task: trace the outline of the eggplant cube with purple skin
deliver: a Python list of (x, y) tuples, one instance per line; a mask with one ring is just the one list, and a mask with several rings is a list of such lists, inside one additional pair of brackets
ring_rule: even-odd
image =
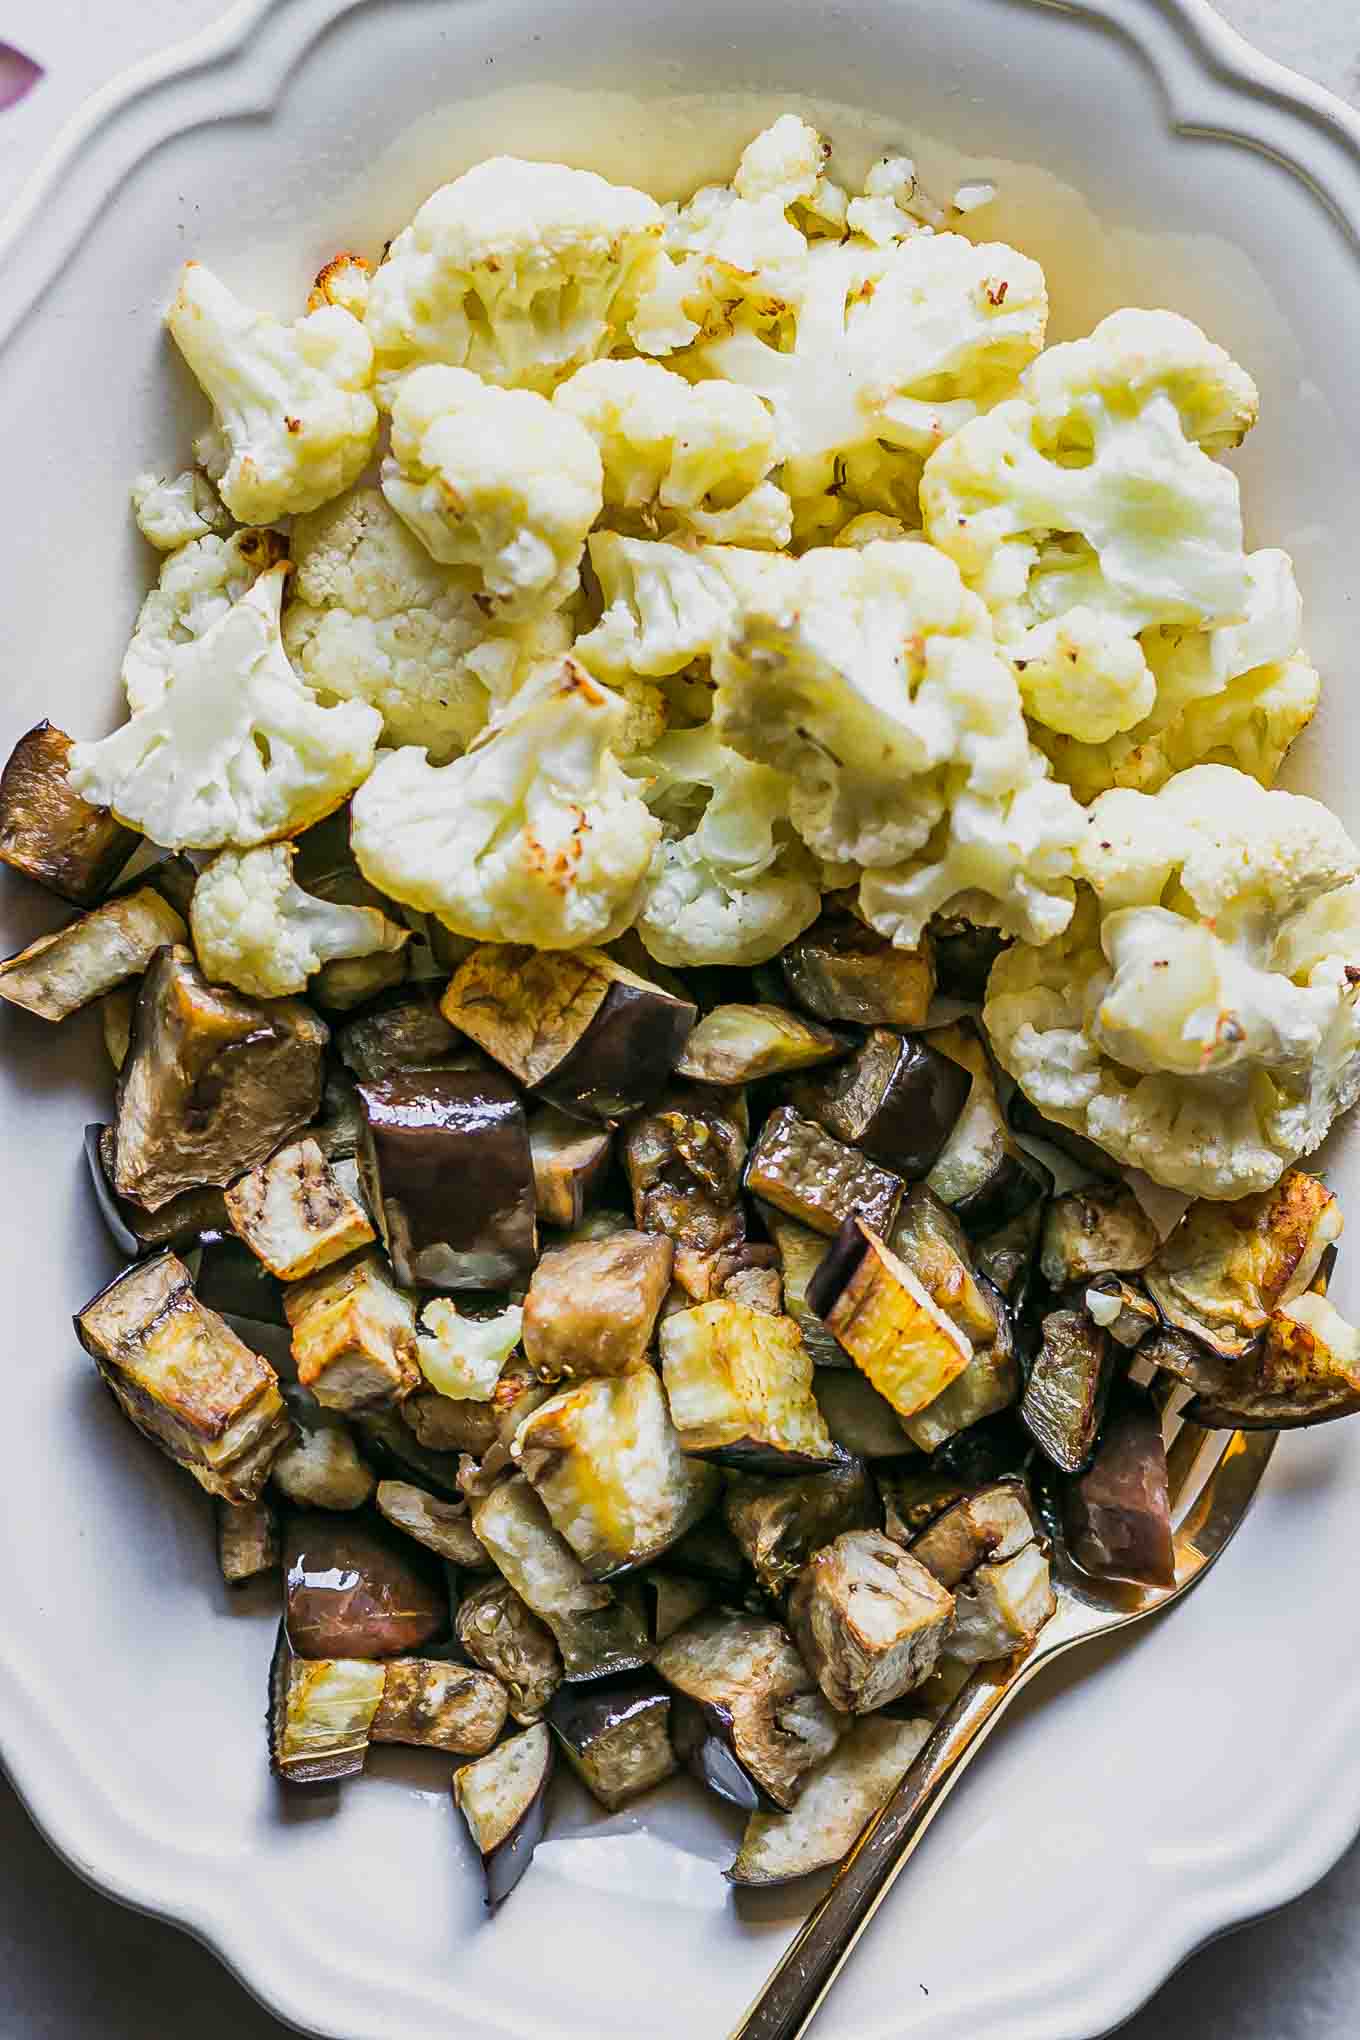
[(0, 776), (0, 860), (78, 906), (97, 903), (130, 858), (140, 838), (116, 819), (107, 808), (93, 806), (70, 788), (67, 767), (73, 739), (45, 720), (20, 737)]
[(801, 1653), (831, 1705), (841, 1712), (867, 1713), (887, 1705), (922, 1684), (933, 1671), (954, 1614), (953, 1597), (925, 1567), (880, 1532), (867, 1530), (845, 1533), (813, 1556), (797, 1581), (789, 1603), (790, 1626)]
[(931, 1404), (969, 1365), (974, 1351), (967, 1337), (935, 1302), (909, 1266), (861, 1218), (848, 1218), (808, 1290), (808, 1301), (860, 1369), (900, 1415), (908, 1419)]
[(0, 963), (0, 998), (50, 1022), (58, 1022), (144, 972), (159, 948), (182, 940), (186, 932), (182, 919), (152, 888), (145, 886), (95, 908), (55, 932), (39, 937), (22, 951)]
[(678, 1767), (668, 1728), (672, 1703), (668, 1689), (652, 1675), (642, 1672), (591, 1686), (560, 1686), (548, 1706), (548, 1721), (570, 1765), (599, 1803), (612, 1813), (672, 1775)]
[(939, 1199), (951, 1208), (971, 1232), (990, 1232), (1052, 1191), (1052, 1175), (1016, 1142), (1000, 1105), (994, 1073), (984, 1044), (972, 1024), (959, 1022), (931, 1032), (931, 1046), (959, 1064), (972, 1080), (964, 1108), (926, 1180)]
[(132, 1423), (211, 1494), (233, 1503), (257, 1501), (275, 1457), (293, 1432), (273, 1368), (195, 1297), (189, 1270), (168, 1251), (125, 1271), (87, 1304), (74, 1320), (78, 1337)]
[(588, 1379), (554, 1395), (525, 1419), (517, 1431), (512, 1451), (546, 1507), (552, 1522), (593, 1578), (599, 1579), (650, 1561), (672, 1544), (713, 1505), (720, 1487), (717, 1471), (685, 1457), (672, 1422), (661, 1383), (652, 1368), (644, 1367), (617, 1377)]
[(833, 1461), (837, 1451), (812, 1391), (813, 1367), (796, 1324), (789, 1318), (773, 1315), (725, 1298), (672, 1313), (663, 1322), (660, 1334), (663, 1381), (682, 1451), (736, 1466), (793, 1470)]
[(269, 1271), (283, 1281), (296, 1281), (333, 1264), (374, 1241), (375, 1234), (364, 1210), (343, 1188), (315, 1139), (306, 1137), (281, 1149), (226, 1188), (225, 1201), (232, 1228)]
[(508, 1712), (508, 1695), (500, 1680), (483, 1670), (438, 1659), (396, 1658), (387, 1665), (383, 1696), (371, 1726), (372, 1741), (438, 1749), (458, 1755), (479, 1756), (492, 1746), (504, 1726)]
[(522, 1330), (525, 1356), (542, 1378), (618, 1375), (645, 1364), (660, 1309), (671, 1283), (673, 1243), (655, 1234), (630, 1230), (564, 1245), (544, 1253), (534, 1272), (525, 1301)]
[(540, 1222), (568, 1229), (581, 1224), (588, 1201), (607, 1175), (613, 1141), (609, 1129), (586, 1124), (549, 1105), (543, 1105), (529, 1116), (528, 1126), (537, 1214)]
[(936, 1161), (967, 1101), (972, 1078), (959, 1064), (930, 1046), (928, 1038), (906, 1036), (883, 1028), (874, 1028), (847, 1062), (794, 1085), (790, 1095), (797, 1110), (837, 1139), (852, 1145), (908, 1180), (926, 1175)]
[(393, 1535), (380, 1520), (299, 1509), (287, 1517), (284, 1534), (285, 1614), (289, 1643), (296, 1656), (306, 1658), (386, 1658), (412, 1652), (446, 1637), (451, 1624), (445, 1572), (419, 1547)]
[(747, 1239), (741, 1193), (742, 1171), (747, 1155), (745, 1110), (740, 1097), (698, 1085), (677, 1085), (651, 1110), (630, 1121), (622, 1136), (622, 1156), (632, 1196), (637, 1227), (674, 1242), (674, 1280), (688, 1295), (701, 1302), (716, 1292)]
[(553, 1742), (545, 1723), (524, 1730), (481, 1757), (455, 1771), (452, 1781), (453, 1801), (463, 1817), (483, 1865), (487, 1905), (491, 1908), (503, 1901), (523, 1877), (545, 1828), (547, 1793), (553, 1767)]
[(372, 1725), (385, 1691), (386, 1666), (361, 1659), (303, 1660), (292, 1655), (281, 1624), (271, 1667), (269, 1725), (271, 1769), (288, 1784), (332, 1783), (362, 1771), (370, 1742)]
[(1127, 1579), (1158, 1587), (1173, 1587), (1176, 1574), (1167, 1459), (1160, 1416), (1146, 1390), (1126, 1381), (1114, 1397), (1099, 1446), (1088, 1470), (1062, 1485), (1063, 1525), (1068, 1548), (1078, 1567), (1095, 1577)]
[(379, 1254), (369, 1251), (342, 1266), (326, 1270), (286, 1289), (284, 1299), (299, 1382), (324, 1406), (342, 1411), (363, 1411), (392, 1405), (421, 1383), (413, 1302), (392, 1283)]
[(885, 1234), (892, 1227), (904, 1189), (902, 1180), (785, 1105), (780, 1107), (768, 1117), (747, 1163), (746, 1184), (748, 1191), (823, 1235), (834, 1235), (847, 1219), (856, 1214)]
[(874, 933), (853, 915), (828, 908), (813, 926), (787, 946), (780, 958), (788, 987), (796, 1003), (823, 1020), (906, 1028), (920, 1027), (925, 1023), (936, 984), (933, 951), (928, 938), (917, 951), (899, 948)]

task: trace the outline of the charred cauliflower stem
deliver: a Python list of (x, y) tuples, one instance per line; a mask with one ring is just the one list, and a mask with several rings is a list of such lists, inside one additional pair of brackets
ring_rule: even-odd
[(1134, 308), (1051, 347), (1040, 267), (932, 201), (900, 153), (847, 189), (821, 136), (792, 112), (750, 142), (732, 178), (669, 205), (580, 169), (497, 157), (434, 192), (375, 267), (345, 251), (278, 317), (187, 263), (167, 323), (212, 409), (190, 463), (133, 481), (134, 520), (159, 557), (120, 668), (129, 720), (95, 740), (41, 724), (21, 736), (0, 779), (0, 859), (76, 911), (0, 967), (0, 999), (51, 1025), (96, 1002), (119, 1082), (84, 1154), (121, 1269), (75, 1317), (77, 1335), (131, 1424), (214, 1498), (219, 1569), (232, 1588), (283, 1568), (285, 1609), (269, 1677), (269, 1761), (290, 1789), (355, 1774), (381, 1741), (441, 1751), (493, 1906), (517, 1884), (547, 1826), (557, 1754), (610, 1814), (683, 1767), (749, 1817), (730, 1879), (769, 1884), (835, 1863), (890, 1795), (963, 1678), (1030, 1649), (1056, 1608), (1045, 1522), (1090, 1575), (1165, 1587), (1176, 1575), (1157, 1374), (1206, 1426), (1288, 1428), (1360, 1412), (1360, 1337), (1326, 1296), (1343, 1220), (1333, 1193), (1298, 1166), (1360, 1093), (1360, 850), (1321, 804), (1272, 785), (1319, 697), (1289, 556), (1246, 546), (1232, 452), (1258, 411), (1251, 377), (1185, 318)]

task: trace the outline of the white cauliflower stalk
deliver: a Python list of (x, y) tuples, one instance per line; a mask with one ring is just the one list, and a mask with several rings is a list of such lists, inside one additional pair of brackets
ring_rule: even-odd
[(612, 941), (633, 918), (660, 829), (614, 754), (628, 716), (625, 706), (570, 659), (530, 680), (462, 758), (438, 769), (430, 765), (423, 750), (408, 747), (385, 756), (356, 796), (352, 808), (352, 846), (365, 877), (389, 896), (437, 917), (455, 932), (482, 940), (528, 943), (548, 950)]
[(666, 820), (666, 832), (656, 849), (636, 925), (643, 944), (657, 961), (673, 966), (721, 964), (746, 967), (769, 959), (809, 925), (821, 909), (816, 870), (795, 840), (788, 823), (788, 784), (780, 773), (747, 760), (723, 744), (710, 724), (663, 737), (644, 762), (652, 782), (648, 798)]
[(167, 849), (247, 847), (299, 832), (339, 806), (370, 770), (381, 724), (377, 710), (357, 701), (324, 708), (293, 671), (282, 646), (279, 608), (287, 566), (272, 567), (199, 638), (177, 648), (158, 699), (102, 741), (74, 744), (70, 756), (70, 781), (74, 789)]
[(1065, 937), (1041, 950), (1013, 949), (997, 960), (983, 1016), (999, 1058), (1039, 1109), (1163, 1184), (1193, 1195), (1230, 1198), (1271, 1187), (1288, 1165), (1320, 1144), (1332, 1122), (1360, 1094), (1360, 855), (1335, 817), (1314, 800), (1264, 788), (1235, 769), (1210, 764), (1179, 773), (1154, 796), (1117, 788), (1100, 796), (1088, 811), (1081, 871), (1088, 887)]
[(520, 1342), (523, 1310), (515, 1304), (488, 1318), (462, 1316), (449, 1298), (437, 1298), (425, 1305), (418, 1329), (417, 1360), (427, 1384), (439, 1394), (456, 1400), (491, 1401), (504, 1367)]
[(379, 419), (372, 394), (373, 351), (362, 323), (340, 305), (328, 303), (288, 325), (267, 314), (251, 311), (201, 263), (186, 263), (166, 324), (214, 409), (214, 425), (194, 448), (231, 512), (243, 522), (265, 523), (280, 516), (314, 509), (355, 482), (373, 453)]
[(143, 536), (160, 552), (173, 552), (192, 541), (211, 535), (225, 537), (232, 531), (232, 520), (207, 476), (194, 468), (165, 479), (149, 471), (136, 475), (130, 489), (135, 519)]
[(275, 998), (303, 992), (308, 981), (327, 961), (400, 951), (408, 941), (411, 932), (388, 919), (379, 909), (323, 901), (304, 891), (291, 879), (294, 846), (277, 842), (242, 852), (223, 851), (198, 878), (191, 901), (190, 922), (194, 946), (203, 972), (214, 982), (230, 984), (253, 997)]
[(713, 542), (787, 547), (793, 532), (789, 498), (768, 478), (777, 458), (772, 420), (755, 394), (718, 381), (693, 384), (652, 362), (604, 360), (586, 365), (557, 390), (553, 405), (578, 421), (592, 437), (603, 461), (604, 504), (610, 514), (632, 513), (654, 532), (670, 529)]
[(387, 500), (438, 562), (472, 570), (488, 613), (512, 619), (566, 602), (579, 586), (579, 565), (586, 537), (603, 504), (601, 456), (584, 425), (531, 390), (499, 388), (462, 369), (430, 365), (403, 377), (392, 412), (392, 452), (382, 465), (382, 489)]
[(433, 194), (394, 242), (372, 281), (365, 320), (377, 357), (380, 390), (406, 370), (429, 363), (467, 368), (490, 383), (550, 393), (558, 381), (624, 338), (626, 326), (657, 265), (662, 231), (662, 210), (645, 194), (562, 165), (499, 157), (483, 162)]
[(494, 702), (509, 698), (532, 664), (568, 649), (570, 624), (560, 612), (546, 612), (520, 627), (487, 619), (474, 573), (437, 564), (376, 488), (361, 487), (293, 523), (290, 544), (293, 570), (283, 616), (284, 646), (308, 683), (323, 695), (368, 702), (380, 711), (388, 743), (424, 745), (436, 764), (460, 753), (484, 725)]
[(129, 707), (134, 714), (160, 701), (181, 648), (203, 637), (253, 586), (261, 574), (277, 564), (285, 555), (286, 543), (280, 535), (268, 529), (244, 529), (227, 538), (208, 536), (191, 540), (167, 556), (156, 585), (145, 597), (120, 671)]

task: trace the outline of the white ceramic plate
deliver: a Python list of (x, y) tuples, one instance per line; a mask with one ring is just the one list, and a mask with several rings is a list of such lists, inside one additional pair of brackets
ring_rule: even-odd
[[(336, 247), (378, 248), (430, 188), (494, 148), (568, 159), (672, 192), (729, 168), (762, 117), (796, 104), (829, 130), (852, 174), (884, 145), (907, 142), (936, 187), (992, 176), (1003, 194), (984, 224), (1045, 262), (1061, 338), (1119, 303), (1170, 304), (1199, 320), (1258, 376), (1264, 419), (1240, 459), (1252, 539), (1293, 549), (1329, 694), (1292, 772), (1360, 827), (1360, 730), (1346, 713), (1360, 474), (1360, 129), (1338, 103), (1254, 55), (1195, 0), (867, 0), (795, 10), (784, 0), (250, 0), (224, 26), (103, 93), (68, 132), (1, 237), (0, 388), (6, 453), (4, 745), (44, 713), (84, 734), (114, 720), (116, 666), (150, 564), (126, 513), (129, 475), (182, 452), (197, 410), (158, 324), (178, 261), (192, 251), (282, 310)], [(228, 1599), (216, 1580), (206, 1502), (124, 1425), (67, 1331), (67, 1316), (109, 1271), (80, 1160), (80, 1127), (108, 1098), (95, 1027), (50, 1031), (7, 1008), (0, 1015), (8, 1222), (0, 1233), (0, 1295), (8, 1299), (0, 1731), (11, 1774), (55, 1845), (101, 1887), (196, 1931), (286, 2020), (341, 2040), (715, 2039), (729, 2028), (797, 1922), (805, 1892), (735, 1901), (720, 1878), (737, 1823), (681, 1788), (610, 1820), (570, 1798), (520, 1895), (491, 1922), (437, 1761), (385, 1752), (340, 1797), (282, 1799), (267, 1776), (261, 1732), (272, 1595)], [(1201, 1596), (1124, 1644), (1048, 1677), (969, 1776), (869, 1933), (817, 2026), (824, 2040), (1078, 2040), (1125, 2017), (1202, 1938), (1291, 1896), (1322, 1873), (1360, 1825), (1360, 1630), (1350, 1610), (1349, 1566), (1360, 1528), (1360, 1425), (1287, 1438), (1248, 1525)], [(13, 944), (56, 921), (51, 902), (5, 873), (3, 916)], [(1333, 1178), (1360, 1213), (1355, 1150), (1333, 1159)], [(1342, 1304), (1360, 1300), (1343, 1260)]]

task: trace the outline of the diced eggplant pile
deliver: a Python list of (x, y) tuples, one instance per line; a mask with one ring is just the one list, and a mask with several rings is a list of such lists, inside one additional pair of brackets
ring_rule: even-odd
[[(930, 1024), (936, 983), (976, 1000), (996, 943), (957, 922), (910, 954), (830, 911), (775, 963), (747, 972), (650, 974), (636, 945), (561, 954), (469, 943), (426, 928), (365, 983), (313, 982), (310, 998), (261, 1000), (210, 982), (188, 941), (193, 863), (175, 857), (118, 883), (137, 841), (66, 787), (64, 736), (44, 724), (21, 740), (0, 784), (0, 857), (83, 911), (0, 968), (0, 997), (51, 1023), (96, 1003), (117, 1082), (108, 1122), (86, 1133), (93, 1196), (123, 1267), (74, 1318), (79, 1339), (134, 1427), (212, 1495), (219, 1572), (230, 1587), (282, 1575), (283, 1617), (269, 1672), (269, 1762), (289, 1788), (359, 1774), (373, 1744), (419, 1745), (443, 1760), (494, 1906), (515, 1887), (548, 1827), (555, 1768), (612, 1814), (683, 1768), (749, 1816), (732, 1881), (779, 1882), (838, 1861), (910, 1766), (962, 1670), (1028, 1651), (1055, 1609), (1046, 1522), (1090, 1576), (1158, 1587), (1175, 1582), (1176, 1558), (1156, 1373), (1169, 1377), (1202, 1426), (1297, 1426), (1360, 1411), (1360, 1339), (1326, 1299), (1342, 1214), (1321, 1181), (1294, 1170), (1269, 1195), (1191, 1207), (1165, 1237), (1112, 1167), (1006, 1099), (977, 1024)], [(312, 832), (316, 861), (344, 885), (348, 835), (336, 816)], [(1030, 1140), (1075, 1184), (1060, 1194)]]

